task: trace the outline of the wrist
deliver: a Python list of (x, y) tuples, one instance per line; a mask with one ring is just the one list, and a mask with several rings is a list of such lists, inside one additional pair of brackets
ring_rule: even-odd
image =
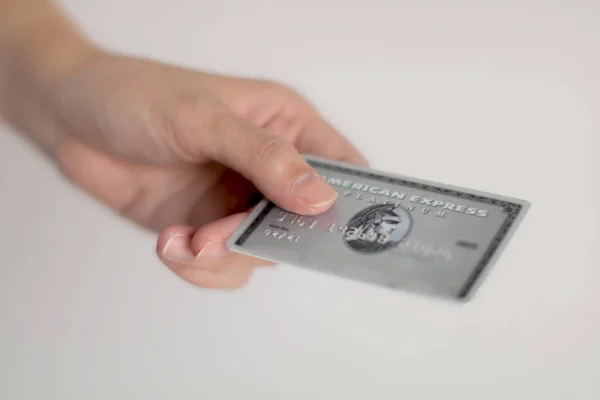
[(51, 1), (41, 0), (0, 0), (0, 115), (21, 132), (35, 142), (47, 153), (53, 155), (55, 146), (60, 140), (62, 134), (51, 110), (52, 99), (50, 94), (61, 81), (97, 57), (100, 51), (79, 32), (76, 27)]
[(0, 0), (0, 74), (8, 84), (14, 79), (27, 80), (42, 84), (60, 77), (95, 55), (98, 51), (94, 45), (78, 31), (77, 27), (69, 20), (65, 14), (50, 1), (44, 0)]

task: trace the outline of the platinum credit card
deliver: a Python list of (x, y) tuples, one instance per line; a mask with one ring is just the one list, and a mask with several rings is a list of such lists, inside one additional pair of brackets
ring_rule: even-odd
[(464, 301), (470, 299), (492, 265), (496, 261), (530, 206), (526, 201), (378, 171), (312, 156), (304, 157), (338, 193), (338, 198), (329, 210), (317, 216), (302, 216), (284, 210), (265, 199), (257, 206), (228, 240), (227, 246), (232, 251), (276, 262), (302, 267), (393, 289)]

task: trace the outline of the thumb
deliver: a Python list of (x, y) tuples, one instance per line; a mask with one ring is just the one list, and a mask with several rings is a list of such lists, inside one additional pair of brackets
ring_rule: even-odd
[(321, 213), (327, 210), (337, 198), (337, 192), (311, 167), (290, 142), (281, 137), (259, 128), (233, 115), (220, 116), (220, 123), (213, 125), (218, 128), (206, 136), (211, 139), (202, 145), (204, 154), (214, 160), (231, 168), (251, 181), (263, 195), (280, 207), (295, 213), (308, 215)]

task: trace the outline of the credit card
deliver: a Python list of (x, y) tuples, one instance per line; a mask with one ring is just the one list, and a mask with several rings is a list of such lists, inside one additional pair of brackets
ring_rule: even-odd
[(227, 242), (228, 248), (232, 251), (276, 262), (300, 267), (398, 290), (463, 301), (470, 299), (502, 252), (530, 207), (527, 201), (375, 170), (313, 156), (305, 155), (306, 159), (338, 193), (338, 198), (329, 210), (317, 216), (304, 216), (285, 211), (264, 198), (253, 210)]

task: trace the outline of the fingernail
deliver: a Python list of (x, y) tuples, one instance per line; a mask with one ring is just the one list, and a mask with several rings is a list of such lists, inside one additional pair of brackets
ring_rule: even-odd
[(296, 180), (292, 189), (292, 194), (309, 207), (315, 209), (319, 209), (329, 205), (335, 201), (337, 197), (337, 192), (317, 174), (313, 173), (309, 173), (301, 176)]
[(207, 243), (200, 251), (195, 258), (205, 257), (209, 257), (214, 258), (222, 257), (228, 254), (228, 250), (224, 241), (220, 240), (214, 240)]
[(186, 260), (193, 259), (193, 255), (189, 248), (189, 239), (188, 235), (182, 234), (175, 234), (169, 238), (163, 249), (162, 253), (165, 258), (172, 260)]

